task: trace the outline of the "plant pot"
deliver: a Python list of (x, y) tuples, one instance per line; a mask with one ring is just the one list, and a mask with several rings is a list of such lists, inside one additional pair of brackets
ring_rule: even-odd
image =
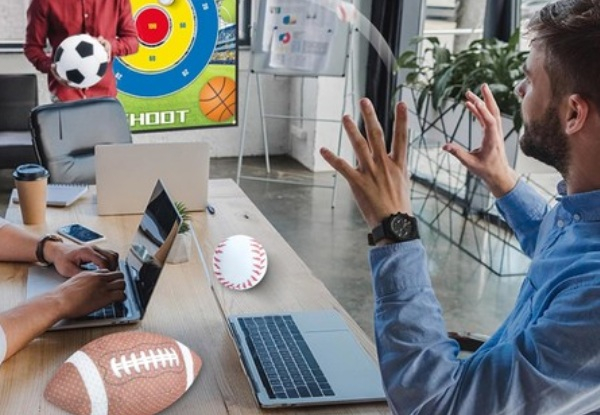
[(191, 232), (186, 232), (182, 234), (177, 234), (173, 242), (171, 249), (167, 258), (167, 262), (173, 264), (187, 262), (191, 256), (192, 238)]

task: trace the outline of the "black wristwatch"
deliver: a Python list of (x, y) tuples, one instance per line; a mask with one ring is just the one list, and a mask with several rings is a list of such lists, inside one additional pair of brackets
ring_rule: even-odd
[(381, 239), (388, 239), (395, 242), (401, 242), (413, 240), (419, 238), (417, 222), (416, 218), (405, 213), (399, 212), (391, 215), (382, 221), (380, 225), (374, 228), (368, 236), (368, 241), (371, 246), (376, 245)]
[(36, 248), (36, 255), (38, 262), (46, 266), (52, 265), (47, 261), (44, 255), (44, 247), (47, 241), (60, 242), (64, 242), (60, 236), (52, 234), (48, 234), (38, 241)]

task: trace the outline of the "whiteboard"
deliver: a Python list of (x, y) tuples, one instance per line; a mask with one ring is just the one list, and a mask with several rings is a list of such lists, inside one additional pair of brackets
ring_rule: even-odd
[(23, 45), (25, 38), (25, 32), (27, 20), (26, 17), (26, 11), (30, 0), (11, 0), (9, 1), (4, 1), (0, 9), (0, 45), (5, 45), (16, 44)]
[[(266, 38), (271, 36), (273, 32), (268, 19), (268, 8), (277, 3), (285, 3), (285, 0), (260, 0), (257, 16), (253, 24), (251, 45), (250, 68), (251, 72), (288, 76), (299, 76), (310, 77), (327, 76), (344, 77), (346, 72), (352, 29), (351, 25), (336, 19), (336, 24), (332, 28), (332, 32), (329, 38), (328, 57), (318, 69), (298, 69), (291, 67), (273, 67), (272, 62), (272, 53), (263, 46), (272, 40)], [(303, 2), (310, 5), (312, 2)]]

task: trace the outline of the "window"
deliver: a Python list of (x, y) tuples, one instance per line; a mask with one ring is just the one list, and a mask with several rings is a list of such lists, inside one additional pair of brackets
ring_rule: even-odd
[(238, 46), (249, 46), (251, 38), (250, 39), (251, 25), (251, 0), (239, 0), (238, 7)]

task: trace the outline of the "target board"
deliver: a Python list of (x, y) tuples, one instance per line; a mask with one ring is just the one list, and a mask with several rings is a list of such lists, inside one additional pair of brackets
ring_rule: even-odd
[(139, 48), (137, 53), (115, 59), (114, 68), (118, 91), (118, 97), (125, 109), (132, 132), (142, 132), (237, 125), (237, 0), (131, 0), (132, 11), (138, 32)]

